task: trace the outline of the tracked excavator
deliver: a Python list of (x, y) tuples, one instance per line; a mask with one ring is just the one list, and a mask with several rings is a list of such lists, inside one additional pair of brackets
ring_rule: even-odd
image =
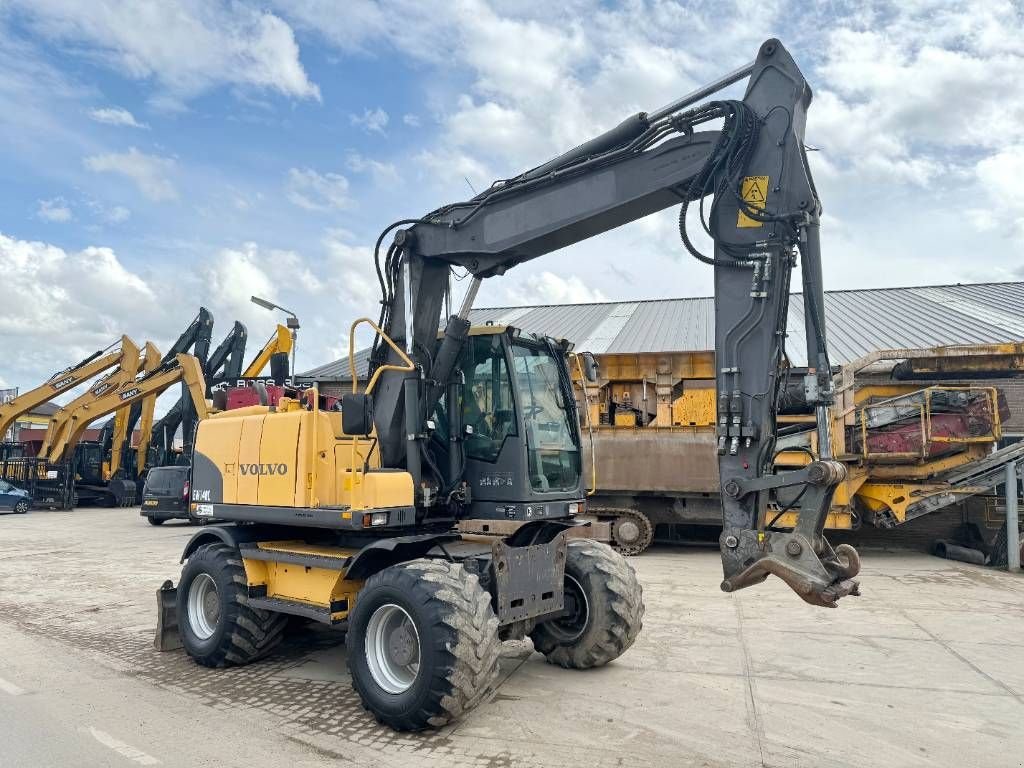
[[(85, 392), (57, 411), (52, 417), (38, 455), (50, 465), (66, 462), (73, 472), (76, 503), (102, 502), (112, 506), (129, 506), (135, 503), (136, 494), (135, 483), (115, 474), (105, 456), (102, 438), (94, 443), (83, 443), (80, 439), (85, 429), (75, 430), (84, 418), (86, 427), (92, 420), (89, 415), (95, 412), (95, 404), (108, 394), (135, 380), (140, 373), (152, 372), (161, 363), (161, 353), (152, 343), (147, 342), (141, 350), (130, 338), (124, 336), (121, 346), (121, 359), (116, 370), (99, 379)], [(130, 408), (129, 403), (116, 411), (114, 435), (118, 456), (124, 435), (124, 427)], [(152, 410), (148, 409), (148, 418), (152, 418)]]
[[(71, 422), (71, 414), (104, 394), (135, 378), (139, 370), (154, 367), (159, 360), (159, 352), (150, 343), (141, 348), (128, 336), (122, 336), (120, 342), (101, 352), (95, 353), (80, 364), (54, 375), (46, 383), (0, 409), (0, 419), (9, 425), (17, 416), (105, 371), (86, 391), (56, 411), (51, 418), (41, 445), (34, 456), (29, 453), (29, 446), (22, 443), (7, 443), (3, 445), (0, 476), (28, 490), (35, 504), (71, 507), (79, 500), (117, 505), (133, 502), (134, 490), (108, 484), (109, 475), (104, 475), (101, 445), (93, 442), (62, 443)], [(61, 441), (61, 456), (54, 455), (52, 447)]]
[[(845, 469), (830, 457), (827, 410), (832, 394), (822, 309), (818, 200), (802, 142), (812, 91), (782, 43), (768, 39), (754, 62), (659, 110), (632, 116), (607, 133), (525, 173), (499, 181), (472, 199), (392, 224), (380, 236), (375, 250), (383, 303), (371, 359), (369, 380), (344, 398), (341, 414), (324, 410), (316, 393), (215, 415), (199, 423), (191, 481), (192, 513), (236, 522), (202, 529), (185, 547), (180, 582), (162, 589), (158, 646), (169, 647), (175, 621), (185, 650), (198, 664), (214, 667), (246, 663), (267, 654), (281, 637), (289, 614), (345, 626), (352, 683), (367, 710), (396, 729), (415, 730), (449, 722), (484, 699), (496, 679), (500, 640), (528, 637), (549, 662), (568, 668), (600, 667), (627, 651), (642, 628), (642, 588), (624, 558), (601, 543), (567, 538), (584, 506), (579, 429), (564, 343), (507, 327), (471, 328), (467, 317), (481, 283), (522, 263), (669, 207), (680, 206), (680, 233), (685, 250), (715, 270), (718, 415), (717, 451), (723, 487), (722, 590), (731, 593), (777, 575), (809, 603), (826, 607), (857, 591), (858, 557), (851, 547), (832, 548), (821, 533), (830, 498)], [(783, 345), (791, 276), (799, 260), (805, 303), (809, 372), (802, 382), (806, 399), (817, 407), (820, 457), (798, 471), (775, 472), (776, 415), (785, 369)], [(768, 500), (781, 488), (801, 499), (799, 522), (791, 532), (773, 531), (765, 519)], [(523, 521), (524, 525), (506, 539), (485, 541), (455, 532), (454, 525), (465, 517)], [(453, 268), (471, 277), (461, 308), (438, 330)], [(714, 241), (714, 253), (701, 253), (690, 236), (691, 212)], [(704, 99), (746, 78), (743, 99)]]

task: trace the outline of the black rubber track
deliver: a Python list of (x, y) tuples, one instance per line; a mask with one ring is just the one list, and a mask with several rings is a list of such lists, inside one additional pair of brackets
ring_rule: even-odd
[(641, 630), (644, 611), (642, 589), (634, 571), (624, 557), (605, 544), (585, 539), (569, 541), (567, 548), (566, 573), (576, 579), (585, 591), (589, 606), (586, 627), (578, 637), (567, 643), (556, 635), (547, 622), (539, 624), (530, 635), (536, 649), (543, 654), (548, 662), (565, 668), (586, 669), (601, 666), (617, 658), (631, 646)]
[[(177, 608), (179, 627), (184, 647), (193, 660), (204, 666), (217, 668), (247, 664), (266, 655), (281, 641), (288, 619), (287, 615), (248, 607), (247, 581), (241, 556), (237, 549), (221, 543), (211, 543), (198, 548), (190, 557), (183, 570), (179, 584)], [(214, 578), (221, 602), (221, 611), (217, 629), (208, 642), (199, 641), (189, 630), (187, 607), (188, 589), (194, 576), (201, 572), (208, 573)]]
[[(480, 586), (477, 576), (469, 573), (459, 564), (441, 560), (418, 559), (390, 567), (370, 577), (361, 591), (350, 619), (347, 640), (348, 655), (353, 687), (360, 696), (364, 707), (380, 721), (398, 730), (411, 731), (443, 726), (475, 707), (492, 689), (497, 676), (501, 645), (498, 636), (498, 621), (491, 607), (490, 595)], [(394, 696), (384, 692), (371, 677), (365, 656), (365, 636), (368, 623), (375, 609), (389, 603), (398, 604), (408, 612), (416, 625), (420, 641), (420, 664), (418, 676), (409, 691)]]

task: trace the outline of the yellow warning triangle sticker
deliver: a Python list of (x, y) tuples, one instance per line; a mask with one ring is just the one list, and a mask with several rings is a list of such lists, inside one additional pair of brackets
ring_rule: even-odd
[[(769, 181), (769, 176), (749, 176), (742, 179), (740, 188), (741, 196), (748, 208), (760, 211), (765, 209), (767, 189)], [(761, 222), (746, 215), (742, 209), (738, 212), (737, 223), (737, 228), (758, 228), (762, 226)]]

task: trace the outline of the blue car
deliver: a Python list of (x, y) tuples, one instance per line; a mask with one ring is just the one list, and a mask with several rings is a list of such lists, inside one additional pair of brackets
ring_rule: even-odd
[(22, 514), (27, 513), (31, 506), (31, 501), (28, 492), (18, 488), (0, 479), (0, 510), (10, 510), (15, 513)]

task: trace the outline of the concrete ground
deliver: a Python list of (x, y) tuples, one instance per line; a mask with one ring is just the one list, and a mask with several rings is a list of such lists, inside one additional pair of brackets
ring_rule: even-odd
[(218, 671), (199, 668), (182, 654), (152, 651), (156, 589), (165, 578), (177, 579), (179, 554), (194, 529), (174, 523), (153, 529), (132, 510), (83, 509), (0, 517), (0, 758), (2, 766), (249, 766), (253, 765), (441, 767), (572, 766), (806, 766), (810, 767), (1021, 766), (1024, 740), (1024, 578), (913, 553), (865, 552), (861, 596), (832, 611), (806, 606), (776, 580), (733, 595), (721, 594), (716, 551), (660, 548), (632, 560), (644, 585), (647, 610), (642, 638), (621, 659), (603, 669), (577, 673), (549, 666), (525, 644), (508, 644), (502, 668), (504, 680), (493, 699), (453, 726), (424, 735), (395, 734), (366, 716), (348, 684), (342, 634), (315, 628), (294, 633), (273, 657), (246, 668)]

